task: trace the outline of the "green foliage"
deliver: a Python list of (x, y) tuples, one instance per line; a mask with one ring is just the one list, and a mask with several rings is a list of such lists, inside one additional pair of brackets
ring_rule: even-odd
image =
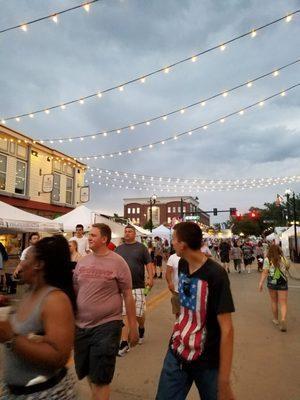
[[(151, 228), (151, 222), (149, 219), (143, 226), (144, 229), (150, 230)], [(153, 230), (153, 225), (152, 228)]]

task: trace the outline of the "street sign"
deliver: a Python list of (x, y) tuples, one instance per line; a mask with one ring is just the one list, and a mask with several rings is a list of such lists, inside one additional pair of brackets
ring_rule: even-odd
[(198, 221), (200, 220), (200, 216), (191, 215), (193, 216), (187, 215), (189, 216), (185, 216), (185, 221)]
[(45, 174), (43, 175), (42, 188), (42, 192), (44, 193), (48, 193), (52, 192), (53, 188), (54, 180), (54, 175), (52, 174)]

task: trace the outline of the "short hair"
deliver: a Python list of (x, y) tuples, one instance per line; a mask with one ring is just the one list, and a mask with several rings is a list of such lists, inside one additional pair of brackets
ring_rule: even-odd
[(84, 231), (84, 226), (81, 224), (77, 224), (75, 228), (75, 229), (80, 228), (82, 228)]
[(183, 222), (179, 223), (174, 226), (174, 230), (179, 241), (185, 242), (190, 249), (193, 250), (200, 250), (202, 243), (202, 231), (200, 227), (196, 223), (192, 222)]
[(124, 229), (130, 229), (136, 232), (136, 231), (135, 227), (131, 226), (133, 225), (127, 224)]
[(107, 239), (106, 243), (108, 244), (111, 240), (111, 234), (112, 236), (111, 228), (107, 225), (103, 223), (96, 223), (92, 225), (92, 227), (97, 228), (100, 232), (101, 236), (103, 236), (107, 238)]
[(69, 243), (73, 243), (75, 247), (76, 251), (78, 251), (78, 242), (75, 240), (69, 240), (68, 244)]
[(40, 236), (38, 232), (34, 232), (29, 235), (29, 240), (31, 240), (33, 236), (37, 236), (40, 237)]

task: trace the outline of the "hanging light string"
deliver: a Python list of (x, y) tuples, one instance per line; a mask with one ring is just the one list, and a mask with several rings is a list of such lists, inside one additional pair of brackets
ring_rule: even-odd
[(68, 8), (61, 11), (55, 12), (51, 14), (42, 17), (13, 26), (0, 30), (0, 34), (2, 34), (16, 29), (20, 29), (25, 32), (28, 30), (28, 26), (45, 20), (51, 20), (55, 23), (58, 23), (58, 16), (75, 10), (83, 8), (86, 12), (90, 12), (90, 6), (95, 3), (99, 2), (101, 0), (90, 0), (73, 7)]
[(131, 148), (124, 150), (117, 151), (110, 153), (77, 157), (77, 159), (82, 160), (89, 160), (93, 159), (96, 160), (100, 158), (104, 159), (109, 157), (112, 158), (115, 156), (120, 156), (130, 154), (147, 149), (152, 149), (159, 145), (164, 145), (168, 142), (180, 139), (183, 136), (192, 136), (193, 133), (203, 129), (203, 130), (207, 130), (209, 126), (219, 123), (224, 123), (227, 119), (236, 115), (244, 115), (246, 111), (255, 107), (258, 106), (262, 107), (268, 101), (272, 99), (280, 96), (282, 97), (286, 96), (287, 92), (296, 88), (300, 86), (300, 83), (298, 83), (281, 91), (265, 98), (259, 101), (223, 116), (219, 118), (202, 125), (192, 128), (188, 130), (160, 140), (154, 142)]
[(35, 139), (41, 143), (49, 142), (52, 143), (57, 142), (61, 143), (66, 142), (71, 142), (75, 140), (94, 139), (99, 136), (105, 137), (109, 134), (113, 133), (117, 133), (119, 134), (125, 131), (133, 131), (136, 127), (144, 125), (146, 126), (150, 126), (152, 122), (160, 120), (166, 121), (168, 117), (177, 114), (184, 115), (187, 110), (194, 107), (199, 105), (204, 106), (210, 101), (219, 97), (227, 97), (229, 93), (233, 92), (243, 87), (252, 87), (254, 83), (260, 80), (270, 76), (277, 77), (281, 71), (300, 62), (300, 58), (296, 60), (262, 75), (251, 79), (236, 86), (203, 99), (188, 105), (186, 105), (171, 111), (142, 121), (131, 123), (127, 125), (112, 129), (85, 135), (75, 136), (64, 138), (61, 137), (57, 138)]
[(104, 94), (116, 90), (124, 93), (125, 87), (133, 83), (139, 82), (143, 84), (146, 82), (147, 78), (160, 73), (168, 74), (173, 68), (179, 65), (190, 61), (194, 63), (201, 56), (216, 50), (217, 49), (224, 51), (228, 45), (245, 37), (249, 36), (252, 38), (256, 37), (258, 32), (279, 22), (285, 20), (286, 22), (290, 22), (294, 16), (300, 12), (300, 9), (298, 9), (288, 14), (254, 29), (228, 40), (188, 57), (177, 61), (166, 66), (122, 83), (104, 90), (99, 90), (91, 94), (74, 99), (69, 101), (33, 111), (12, 116), (2, 117), (2, 121), (7, 121), (15, 119), (19, 122), (24, 117), (28, 117), (33, 118), (36, 114), (43, 113), (50, 114), (51, 110), (58, 109), (65, 110), (69, 105), (76, 104), (84, 104), (85, 100), (97, 97), (102, 98)]
[(300, 175), (287, 176), (283, 177), (254, 178), (227, 180), (196, 179), (191, 183), (189, 179), (171, 178), (166, 181), (146, 181), (136, 176), (136, 178), (122, 176), (101, 176), (100, 174), (97, 181), (95, 178), (91, 177), (84, 182), (87, 184), (96, 185), (120, 189), (145, 191), (168, 192), (168, 193), (181, 191), (188, 192), (203, 192), (247, 190), (265, 188), (281, 185), (291, 184), (300, 182)]

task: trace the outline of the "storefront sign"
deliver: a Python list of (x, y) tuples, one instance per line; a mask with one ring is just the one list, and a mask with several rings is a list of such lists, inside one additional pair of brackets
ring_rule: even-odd
[(90, 188), (89, 186), (85, 186), (80, 188), (80, 201), (81, 203), (85, 203), (89, 201), (90, 199)]
[(44, 175), (43, 175), (42, 192), (47, 193), (48, 193), (52, 192), (53, 188), (54, 178), (53, 174), (46, 174)]

